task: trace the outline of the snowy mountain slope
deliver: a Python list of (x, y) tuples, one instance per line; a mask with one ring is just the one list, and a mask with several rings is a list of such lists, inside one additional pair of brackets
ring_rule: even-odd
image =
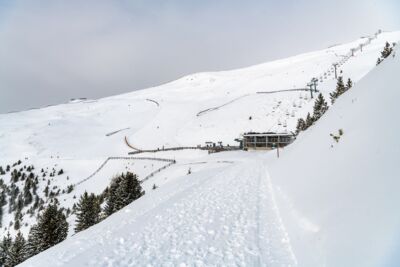
[[(341, 98), (316, 125), (300, 135), (295, 144), (287, 148), (279, 160), (269, 158), (269, 170), (274, 184), (278, 191), (278, 199), (284, 214), (283, 220), (288, 230), (294, 252), (303, 266), (319, 266), (323, 262), (330, 266), (399, 266), (398, 252), (400, 245), (399, 241), (400, 215), (398, 211), (400, 178), (399, 156), (400, 144), (398, 133), (400, 129), (397, 120), (399, 115), (398, 102), (400, 98), (400, 61), (398, 57), (394, 58), (390, 57)], [(337, 144), (329, 134), (336, 134), (340, 128), (345, 132)]]
[[(281, 152), (281, 156), (278, 160), (274, 151), (269, 153), (251, 152), (235, 152), (193, 156), (181, 155), (187, 161), (176, 167), (184, 170), (189, 162), (194, 169), (197, 164), (204, 167), (195, 170), (189, 175), (181, 174), (152, 193), (141, 198), (101, 223), (26, 261), (22, 266), (178, 266), (220, 266), (398, 266), (399, 231), (400, 215), (397, 210), (400, 169), (397, 163), (397, 155), (400, 150), (400, 142), (396, 135), (399, 129), (393, 120), (399, 113), (396, 105), (400, 95), (398, 74), (400, 69), (400, 58), (389, 58), (342, 96), (318, 123), (302, 134), (295, 143)], [(339, 128), (345, 131), (337, 144), (329, 134), (336, 133)], [(170, 152), (163, 152), (165, 157)]]
[[(124, 154), (130, 150), (122, 141), (126, 135), (133, 145), (142, 149), (151, 149), (164, 146), (189, 145), (202, 144), (206, 141), (220, 141), (234, 145), (234, 140), (241, 132), (269, 128), (279, 130), (293, 130), (298, 117), (310, 110), (313, 102), (303, 98), (309, 94), (297, 92), (265, 95), (256, 95), (255, 92), (297, 88), (304, 88), (312, 77), (324, 77), (324, 73), (330, 71), (317, 88), (326, 93), (332, 91), (334, 84), (331, 64), (342, 60), (351, 49), (367, 41), (363, 38), (351, 43), (243, 69), (223, 72), (194, 74), (161, 86), (131, 93), (92, 101), (83, 101), (23, 112), (0, 115), (0, 124), (2, 131), (0, 135), (0, 157), (13, 159), (23, 156), (72, 158), (90, 158)], [(345, 78), (350, 77), (356, 82), (372, 69), (385, 42), (397, 42), (400, 38), (400, 32), (381, 33), (368, 45), (364, 47), (363, 52), (358, 51), (340, 67)], [(203, 116), (195, 116), (201, 111), (223, 105), (237, 98), (241, 99)], [(296, 103), (302, 102), (302, 108), (292, 107)], [(282, 102), (274, 113), (272, 107), (277, 105)], [(277, 119), (281, 120), (282, 126), (276, 126)], [(259, 101), (256, 105), (251, 105), (255, 98)], [(112, 135), (106, 135), (122, 129), (126, 129)], [(157, 104), (148, 100), (155, 100)], [(249, 121), (251, 115), (254, 119)]]
[[(341, 62), (338, 72), (346, 78), (350, 78), (356, 83), (375, 67), (375, 62), (386, 41), (395, 42), (400, 41), (400, 32), (384, 32), (350, 57), (350, 49), (367, 42), (366, 37), (350, 43), (310, 53), (242, 69), (222, 72), (193, 74), (167, 84), (137, 92), (95, 100), (76, 100), (66, 104), (16, 113), (0, 114), (0, 166), (11, 165), (21, 158), (22, 165), (34, 165), (37, 171), (63, 168), (64, 174), (39, 179), (38, 193), (47, 203), (51, 199), (43, 194), (47, 184), (51, 180), (51, 190), (61, 191), (58, 196), (61, 206), (70, 209), (84, 191), (101, 193), (114, 175), (127, 170), (135, 172), (142, 179), (162, 166), (161, 162), (154, 160), (130, 160), (110, 161), (102, 169), (86, 182), (78, 184), (82, 180), (91, 176), (108, 157), (125, 156), (133, 149), (127, 146), (125, 139), (133, 146), (142, 149), (150, 149), (174, 146), (194, 146), (210, 141), (234, 145), (234, 139), (244, 132), (251, 131), (293, 131), (298, 118), (303, 117), (311, 110), (314, 102), (306, 91), (282, 92), (277, 91), (295, 88), (304, 88), (313, 76), (320, 79), (318, 89), (327, 96), (333, 89), (335, 85), (332, 63)], [(194, 172), (214, 173), (217, 168), (243, 160), (241, 152), (231, 160), (222, 156), (209, 156), (203, 151), (182, 151), (178, 152), (162, 152), (155, 154), (143, 154), (143, 157), (159, 157), (178, 161), (142, 184), (148, 196), (158, 191), (151, 190), (153, 184), (163, 187), (176, 181), (184, 180), (189, 168)], [(4, 234), (8, 231), (15, 234), (11, 221), (15, 221), (13, 213), (7, 213), (5, 207), (0, 233)], [(36, 217), (27, 215), (28, 205), (22, 211), (21, 231), (26, 234)], [(74, 216), (69, 216), (70, 236), (73, 232)], [(0, 177), (8, 185), (11, 177), (9, 173)], [(76, 185), (71, 193), (63, 193), (69, 185)], [(25, 183), (18, 181), (17, 185), (22, 192)], [(276, 92), (269, 94), (257, 94), (257, 92)]]

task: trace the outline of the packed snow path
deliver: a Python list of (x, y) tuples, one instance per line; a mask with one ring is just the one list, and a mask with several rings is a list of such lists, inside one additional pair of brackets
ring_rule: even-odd
[[(115, 224), (94, 226), (92, 240), (82, 239), (79, 234), (66, 241), (62, 249), (57, 246), (36, 257), (34, 262), (26, 261), (27, 265), (57, 263), (72, 266), (212, 266), (296, 266), (296, 260), (292, 252), (289, 239), (281, 220), (274, 198), (273, 189), (263, 161), (256, 160), (248, 160), (225, 166), (222, 172), (207, 172), (200, 175), (192, 174), (183, 178), (190, 181), (180, 190), (169, 195), (163, 192), (161, 198), (142, 206), (140, 201), (146, 202), (146, 196), (119, 213), (137, 211), (129, 220)], [(112, 215), (108, 220), (118, 219), (113, 217), (121, 214)], [(111, 226), (113, 234), (108, 234)], [(48, 253), (55, 255), (44, 255)]]

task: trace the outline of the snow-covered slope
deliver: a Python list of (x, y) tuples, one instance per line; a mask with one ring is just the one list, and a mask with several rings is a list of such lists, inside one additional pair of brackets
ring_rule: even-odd
[(374, 67), (376, 60), (386, 41), (395, 42), (400, 40), (400, 32), (381, 33), (353, 57), (348, 57), (350, 49), (368, 41), (365, 38), (349, 43), (322, 50), (238, 70), (210, 73), (200, 73), (187, 76), (173, 82), (157, 87), (122, 95), (97, 100), (75, 101), (62, 105), (16, 113), (0, 115), (0, 159), (23, 157), (35, 157), (48, 158), (58, 156), (62, 159), (101, 158), (116, 154), (124, 154), (130, 150), (122, 140), (126, 135), (131, 144), (140, 149), (152, 149), (163, 146), (190, 145), (204, 144), (205, 141), (221, 141), (232, 145), (240, 133), (253, 130), (293, 130), (298, 117), (309, 111), (313, 103), (306, 92), (292, 92), (269, 94), (255, 94), (261, 91), (268, 92), (296, 88), (305, 88), (307, 83), (314, 77), (321, 78), (318, 88), (325, 93), (331, 92), (335, 84), (332, 64), (336, 62), (345, 62), (339, 68), (345, 78), (350, 78), (356, 82)]
[[(376, 36), (369, 42), (367, 38), (317, 51), (242, 69), (222, 72), (193, 74), (161, 86), (131, 93), (97, 100), (76, 100), (66, 104), (8, 114), (0, 114), (0, 166), (4, 167), (20, 160), (21, 164), (10, 168), (24, 171), (23, 166), (35, 165), (35, 174), (39, 175), (37, 193), (47, 203), (52, 199), (43, 192), (48, 184), (62, 206), (70, 209), (84, 191), (101, 193), (115, 174), (128, 170), (138, 173), (139, 179), (151, 178), (142, 184), (147, 194), (129, 207), (89, 230), (72, 237), (60, 247), (70, 252), (70, 256), (61, 255), (57, 248), (51, 249), (52, 257), (47, 259), (50, 265), (56, 258), (69, 265), (76, 261), (82, 264), (105, 265), (109, 261), (118, 266), (151, 263), (157, 265), (167, 262), (176, 265), (181, 261), (203, 265), (228, 263), (240, 265), (268, 263), (273, 264), (320, 263), (323, 257), (330, 258), (325, 249), (334, 250), (334, 245), (323, 246), (313, 239), (318, 237), (298, 230), (291, 214), (298, 212), (306, 213), (308, 205), (299, 200), (308, 191), (307, 186), (292, 196), (301, 205), (294, 208), (284, 190), (292, 191), (293, 166), (302, 165), (305, 155), (297, 154), (286, 161), (271, 162), (271, 153), (256, 154), (235, 152), (212, 155), (200, 150), (175, 151), (139, 154), (140, 158), (108, 158), (126, 156), (133, 148), (146, 149), (177, 146), (195, 146), (209, 141), (235, 145), (234, 139), (246, 131), (293, 131), (298, 118), (303, 117), (311, 110), (314, 102), (306, 91), (281, 91), (296, 88), (304, 88), (313, 76), (319, 79), (318, 89), (327, 97), (336, 85), (332, 63), (339, 63), (338, 74), (351, 79), (356, 83), (371, 71), (386, 41), (399, 42), (400, 32), (384, 32)], [(31, 217), (28, 211), (32, 203), (22, 209), (21, 230), (25, 235), (35, 220), (36, 210)], [(13, 224), (15, 219), (5, 206), (3, 212), (1, 235), (9, 231), (15, 235)], [(311, 128), (297, 143), (286, 151), (293, 151), (303, 143), (310, 145), (318, 140), (325, 141), (324, 137), (308, 137), (315, 129)], [(291, 232), (311, 242), (309, 246), (289, 240)], [(98, 255), (100, 245), (117, 249), (112, 251), (125, 257), (104, 253)], [(332, 139), (327, 135), (329, 151), (340, 150), (341, 141), (331, 149)], [(343, 127), (345, 140), (348, 135), (347, 125), (327, 129), (333, 133)], [(381, 112), (386, 112), (386, 107), (370, 103), (369, 111), (376, 107)], [(10, 185), (10, 172), (0, 176), (6, 185)], [(309, 255), (314, 246), (321, 249), (321, 255)], [(75, 217), (71, 215), (68, 219), (72, 236)], [(177, 162), (161, 172), (156, 172), (173, 160)], [(15, 184), (22, 193), (25, 184), (23, 180)], [(287, 183), (279, 185), (282, 190), (275, 188), (275, 179)], [(64, 174), (49, 176), (53, 169), (57, 173), (62, 167)], [(351, 56), (351, 50), (361, 44), (365, 45)], [(75, 247), (93, 258), (81, 257)], [(268, 165), (273, 176), (269, 177), (264, 165)], [(125, 244), (131, 245), (140, 252), (132, 252)], [(330, 115), (343, 104), (339, 104), (330, 110)], [(378, 69), (395, 69), (384, 64)], [(74, 190), (68, 193), (68, 185), (75, 185)], [(38, 256), (38, 261), (46, 261), (45, 256)], [(175, 232), (186, 237), (181, 239), (175, 236)], [(192, 228), (194, 218), (200, 220)], [(163, 162), (152, 157), (171, 160)], [(152, 191), (153, 183), (160, 187)], [(386, 172), (396, 173), (389, 167)], [(393, 114), (393, 130), (396, 121)], [(205, 248), (203, 244), (215, 244)], [(385, 124), (378, 129), (387, 129)], [(193, 174), (187, 176), (189, 168)], [(360, 111), (353, 116), (363, 115)], [(375, 144), (383, 141), (370, 141)], [(234, 248), (242, 247), (243, 251)]]
[[(325, 262), (331, 266), (399, 266), (400, 260), (398, 252), (400, 247), (400, 214), (398, 207), (400, 200), (399, 190), (400, 186), (400, 167), (399, 163), (400, 143), (398, 136), (400, 128), (397, 118), (400, 114), (398, 103), (400, 96), (400, 57), (390, 58), (363, 79), (350, 91), (341, 98), (317, 124), (299, 137), (294, 145), (287, 148), (280, 159), (268, 161), (269, 171), (278, 193), (284, 222), (288, 230), (294, 252), (303, 266), (319, 266)], [(344, 133), (337, 144), (329, 134), (337, 134), (340, 128)]]
[[(307, 131), (301, 134), (295, 143), (281, 152), (281, 157), (277, 160), (275, 152), (235, 152), (196, 156), (180, 155), (187, 160), (175, 168), (183, 170), (189, 165), (194, 168), (191, 175), (174, 173), (176, 178), (153, 192), (141, 198), (99, 224), (68, 239), (64, 242), (26, 261), (22, 266), (238, 266), (398, 266), (400, 260), (397, 253), (399, 246), (400, 214), (397, 209), (400, 198), (398, 193), (400, 172), (397, 155), (400, 150), (400, 142), (396, 134), (400, 130), (395, 118), (399, 115), (397, 104), (400, 95), (400, 59), (390, 57), (341, 97), (319, 121)], [(329, 134), (335, 134), (342, 128), (344, 133), (337, 144)]]

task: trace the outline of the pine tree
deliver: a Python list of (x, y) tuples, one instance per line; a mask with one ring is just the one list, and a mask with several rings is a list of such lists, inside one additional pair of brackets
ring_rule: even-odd
[(341, 76), (339, 76), (337, 80), (337, 85), (335, 91), (330, 94), (331, 101), (332, 105), (338, 97), (346, 91), (346, 89), (343, 81), (343, 77)]
[(39, 196), (37, 195), (35, 195), (34, 203), (32, 207), (34, 208), (32, 209), (37, 209), (39, 206)]
[(339, 78), (337, 82), (337, 87), (343, 90), (344, 86), (343, 81), (343, 76), (339, 76)]
[(32, 253), (38, 253), (62, 241), (67, 237), (68, 229), (68, 224), (66, 220), (66, 217), (61, 209), (58, 209), (57, 204), (50, 204), (43, 212), (39, 217), (37, 224), (32, 227), (28, 238), (29, 246), (29, 254), (32, 255)]
[(328, 105), (323, 96), (322, 93), (320, 93), (317, 98), (314, 105), (314, 114), (313, 112), (314, 121), (315, 121), (322, 117), (322, 116), (328, 109), (329, 108)]
[(14, 184), (12, 184), (11, 187), (10, 195), (8, 203), (9, 203), (9, 213), (14, 212), (17, 206), (16, 199), (19, 193), (19, 188)]
[(39, 248), (41, 247), (41, 244), (40, 233), (37, 225), (33, 225), (30, 230), (29, 233), (27, 243), (27, 247), (26, 245), (27, 251), (27, 256), (28, 258), (33, 256), (41, 252)]
[(376, 64), (377, 66), (382, 62), (381, 58), (378, 58)]
[(341, 76), (339, 76), (337, 81), (337, 85), (336, 90), (339, 94), (340, 96), (343, 92), (344, 94), (345, 88), (343, 80), (343, 77)]
[(0, 229), (2, 226), (3, 212), (3, 206), (0, 206)]
[(26, 242), (21, 232), (18, 232), (14, 242), (12, 244), (10, 248), (5, 262), (5, 266), (15, 266), (24, 261), (27, 257), (27, 251)]
[(13, 183), (17, 183), (19, 180), (19, 171), (18, 173), (17, 169), (14, 169), (11, 173), (11, 180)]
[(120, 183), (119, 183), (115, 193), (116, 193), (115, 203), (114, 207), (115, 206), (116, 211), (122, 209), (125, 205), (126, 201), (125, 201), (128, 197), (128, 193), (126, 190), (127, 185), (126, 178), (125, 174), (121, 174), (121, 179)]
[(301, 118), (299, 119), (298, 120), (296, 128), (296, 133), (298, 134), (300, 132), (305, 130), (306, 128), (306, 121), (305, 123), (304, 119)]
[(0, 228), (2, 227), (2, 223), (3, 213), (4, 212), (3, 207), (7, 204), (6, 197), (6, 193), (4, 189), (3, 190), (0, 195)]
[(47, 185), (44, 190), (43, 192), (44, 192), (46, 197), (50, 196), (49, 195), (49, 186)]
[(130, 204), (130, 203), (144, 195), (145, 193), (142, 188), (138, 179), (137, 175), (136, 175), (132, 173), (128, 172), (126, 176), (126, 191), (128, 192), (128, 196), (126, 200), (126, 205)]
[(349, 77), (346, 84), (346, 91), (350, 89), (351, 87), (352, 89), (353, 83), (352, 81)]
[(312, 125), (314, 121), (314, 118), (309, 114), (311, 113), (308, 113), (306, 119), (306, 129)]
[(97, 198), (93, 193), (89, 195), (87, 192), (84, 192), (79, 201), (76, 207), (76, 221), (75, 232), (78, 232), (84, 230), (100, 221), (100, 214), (101, 210), (100, 203)]
[(33, 181), (32, 187), (32, 191), (33, 195), (37, 195), (37, 187), (38, 181), (36, 176), (35, 181), (34, 183)]
[(5, 206), (7, 203), (6, 196), (6, 192), (7, 191), (3, 190), (0, 195), (0, 206)]
[(112, 214), (116, 211), (118, 210), (116, 206), (116, 203), (118, 199), (117, 191), (120, 183), (121, 183), (121, 176), (117, 176), (113, 178), (107, 191), (107, 200), (106, 205), (104, 211), (107, 216), (111, 215)]
[(29, 190), (25, 192), (24, 197), (24, 206), (26, 206), (32, 203), (33, 199), (33, 197)]
[(19, 194), (16, 206), (16, 208), (19, 212), (20, 211), (22, 210), (24, 206), (24, 202), (22, 194)]
[(14, 225), (14, 229), (17, 230), (21, 229), (20, 228), (20, 220), (18, 217), (15, 221)]
[(107, 204), (106, 202), (105, 212), (107, 216), (108, 216), (124, 207), (145, 194), (136, 175), (132, 173), (128, 172), (126, 173), (114, 178), (111, 183), (109, 190), (108, 188)]
[(4, 266), (5, 263), (8, 255), (9, 253), (10, 248), (12, 244), (12, 240), (9, 232), (8, 231), (7, 236), (4, 236), (0, 246), (0, 266)]
[(391, 53), (393, 50), (393, 48), (391, 48), (389, 43), (387, 41), (385, 45), (385, 46), (382, 52), (381, 51), (381, 55), (382, 59), (384, 59), (388, 57)]
[(117, 205), (116, 205), (118, 210), (121, 209), (135, 200), (139, 198), (143, 195), (144, 195), (144, 191), (143, 191), (139, 181), (137, 178), (137, 176), (130, 172), (128, 172), (124, 175), (122, 175), (122, 180), (119, 187), (117, 191), (118, 196)]

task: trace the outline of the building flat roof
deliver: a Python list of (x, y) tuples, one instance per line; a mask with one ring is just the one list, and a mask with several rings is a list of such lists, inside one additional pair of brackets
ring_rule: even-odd
[(242, 135), (245, 137), (246, 136), (294, 136), (294, 134), (290, 133), (246, 133)]

